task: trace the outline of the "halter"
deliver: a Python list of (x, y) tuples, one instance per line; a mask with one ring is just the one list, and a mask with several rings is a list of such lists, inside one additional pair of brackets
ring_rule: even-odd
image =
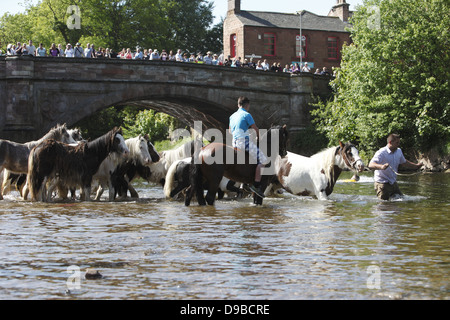
[(356, 171), (357, 171), (356, 167), (356, 163), (359, 161), (363, 161), (360, 159), (354, 160), (350, 162), (350, 161), (347, 157), (344, 151), (349, 148), (355, 147), (356, 148), (353, 144), (351, 144), (347, 146), (344, 146), (344, 148), (342, 148), (339, 146), (338, 145), (337, 151), (341, 150), (341, 155), (347, 167), (355, 170)]

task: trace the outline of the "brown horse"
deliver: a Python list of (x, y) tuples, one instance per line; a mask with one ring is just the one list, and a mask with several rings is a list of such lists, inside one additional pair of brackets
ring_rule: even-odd
[[(255, 178), (256, 161), (250, 158), (249, 153), (221, 143), (214, 142), (202, 148), (192, 156), (190, 177), (191, 187), (185, 198), (185, 205), (189, 206), (191, 200), (195, 192), (197, 200), (200, 205), (208, 204), (213, 206), (218, 188), (223, 176), (231, 180), (243, 183), (252, 184)], [(272, 127), (260, 140), (267, 143), (267, 150), (272, 150), (272, 140), (275, 139), (276, 144), (273, 148), (277, 147), (275, 153), (270, 155), (271, 163), (267, 164), (266, 167), (273, 163), (277, 156), (283, 157), (287, 153), (286, 148), (288, 132), (285, 125)], [(261, 189), (264, 190), (267, 186), (275, 177), (275, 172), (272, 174), (263, 174), (261, 181)], [(254, 199), (254, 204), (262, 204), (262, 199), (255, 194)], [(207, 193), (204, 198), (202, 186), (206, 186)]]
[[(33, 200), (49, 201), (51, 194), (47, 195), (46, 186), (47, 182), (54, 180), (52, 184), (61, 183), (66, 189), (81, 187), (84, 195), (84, 200), (89, 201), (90, 199), (91, 184), (93, 175), (97, 172), (100, 165), (110, 152), (116, 152), (124, 156), (128, 155), (129, 151), (122, 136), (122, 132), (120, 128), (115, 128), (102, 136), (92, 141), (82, 143), (75, 146), (62, 143), (51, 139), (45, 141), (33, 148), (29, 156), (28, 171), (28, 185)], [(48, 189), (50, 190), (55, 186), (52, 186)]]

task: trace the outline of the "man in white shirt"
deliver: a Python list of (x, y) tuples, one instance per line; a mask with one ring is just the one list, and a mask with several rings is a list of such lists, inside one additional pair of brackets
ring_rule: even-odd
[(389, 200), (389, 198), (395, 195), (403, 196), (396, 181), (399, 164), (412, 169), (420, 169), (423, 164), (419, 163), (415, 164), (405, 159), (401, 149), (399, 148), (400, 142), (400, 136), (397, 134), (390, 134), (387, 139), (387, 145), (376, 152), (369, 164), (370, 169), (375, 170), (374, 177), (374, 185), (378, 198), (382, 200)]
[(28, 54), (34, 56), (35, 56), (36, 48), (33, 44), (31, 39), (30, 41), (29, 39), (29, 44), (27, 48), (28, 48)]

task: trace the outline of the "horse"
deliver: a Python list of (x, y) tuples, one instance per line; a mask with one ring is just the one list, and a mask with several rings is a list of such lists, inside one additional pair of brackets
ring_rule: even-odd
[(68, 132), (66, 124), (60, 125), (59, 124), (53, 128), (45, 135), (41, 139), (24, 143), (19, 143), (7, 140), (0, 139), (0, 172), (5, 171), (3, 174), (3, 181), (0, 190), (0, 200), (3, 200), (3, 190), (9, 186), (10, 173), (19, 174), (26, 174), (28, 171), (28, 159), (30, 152), (35, 146), (48, 139), (51, 139), (65, 143), (77, 143)]
[(200, 148), (204, 145), (200, 139), (194, 139), (183, 144), (175, 149), (162, 151), (160, 154), (161, 159), (157, 162), (150, 165), (151, 176), (149, 177), (149, 181), (160, 184), (164, 187), (165, 178), (169, 168), (173, 162), (192, 156), (195, 150)]
[(134, 188), (131, 183), (135, 179), (139, 177), (144, 179), (149, 182), (151, 182), (152, 173), (150, 167), (155, 165), (159, 162), (161, 158), (159, 154), (156, 150), (154, 146), (151, 142), (147, 134), (143, 136), (146, 140), (149, 153), (151, 160), (149, 164), (144, 165), (138, 162), (132, 162), (128, 161), (121, 164), (115, 168), (111, 175), (111, 181), (113, 188), (114, 192), (113, 199), (118, 195), (122, 198), (127, 196), (127, 192), (130, 191), (130, 195), (134, 198), (140, 197)]
[(340, 174), (344, 168), (361, 172), (364, 170), (364, 164), (357, 149), (353, 144), (347, 143), (344, 145), (340, 140), (339, 146), (328, 148), (310, 157), (302, 156), (288, 151), (286, 156), (280, 159), (276, 165), (277, 177), (279, 182), (285, 190), (292, 194), (305, 196), (308, 195), (314, 195), (320, 200), (327, 200), (329, 195), (332, 193), (334, 186)]
[(129, 150), (129, 153), (127, 159), (114, 152), (110, 153), (101, 164), (96, 174), (94, 175), (93, 180), (99, 182), (99, 184), (95, 198), (95, 200), (99, 200), (105, 187), (109, 187), (109, 201), (113, 201), (115, 193), (113, 188), (111, 174), (116, 171), (117, 167), (126, 162), (135, 165), (139, 164), (143, 166), (147, 166), (152, 162), (152, 158), (149, 152), (147, 139), (142, 135), (138, 135), (137, 137), (124, 140)]
[[(27, 199), (28, 191), (25, 187), (27, 179), (26, 173), (22, 173), (18, 174), (16, 173), (12, 173), (8, 170), (6, 168), (3, 172), (4, 176), (2, 185), (3, 195), (10, 191), (11, 185), (15, 185), (17, 190), (25, 201)], [(80, 128), (74, 128), (72, 129), (67, 129), (67, 132), (72, 139), (77, 143), (84, 141)], [(69, 139), (65, 136), (62, 141), (62, 142), (70, 144), (72, 141), (69, 137)]]
[[(256, 166), (256, 161), (250, 161), (249, 153), (218, 142), (214, 142), (207, 145), (194, 154), (191, 160), (190, 177), (191, 188), (187, 193), (184, 204), (188, 207), (195, 192), (199, 206), (207, 204), (213, 205), (216, 197), (216, 193), (223, 176), (231, 180), (249, 184), (254, 182)], [(278, 147), (277, 154), (272, 154), (270, 158), (282, 157), (286, 155), (286, 148), (288, 133), (286, 125), (271, 127), (261, 139), (267, 141), (268, 146), (267, 150), (271, 150), (271, 142), (273, 133), (278, 133)], [(267, 186), (274, 179), (274, 175), (263, 175), (261, 181), (261, 187), (264, 191)], [(262, 205), (262, 199), (254, 193), (254, 203), (258, 205)], [(206, 183), (207, 194), (205, 198), (203, 192), (203, 186)], [(230, 153), (233, 157), (232, 161), (226, 161)], [(244, 163), (238, 163), (238, 159), (245, 159)]]
[[(176, 161), (170, 166), (166, 175), (164, 187), (164, 193), (167, 198), (173, 198), (183, 191), (190, 187), (189, 175), (191, 164), (191, 157)], [(223, 176), (218, 189), (218, 199), (222, 199), (225, 192), (233, 192), (237, 194), (237, 198), (242, 198), (243, 191), (236, 185), (237, 183)]]
[(31, 150), (28, 163), (28, 183), (30, 190), (32, 201), (40, 200), (43, 201), (48, 201), (52, 193), (46, 199), (46, 183), (55, 178), (56, 182), (62, 183), (67, 189), (81, 187), (85, 201), (89, 201), (90, 197), (92, 178), (97, 171), (100, 165), (110, 152), (117, 152), (126, 157), (129, 151), (126, 145), (123, 137), (121, 128), (116, 127), (102, 136), (92, 141), (87, 142), (83, 142), (77, 145), (70, 145), (59, 142), (52, 139), (44, 141)]

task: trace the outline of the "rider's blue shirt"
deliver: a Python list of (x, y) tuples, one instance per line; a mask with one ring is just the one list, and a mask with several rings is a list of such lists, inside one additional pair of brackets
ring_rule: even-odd
[(251, 114), (241, 107), (234, 113), (230, 117), (230, 122), (229, 124), (231, 131), (234, 140), (244, 138), (249, 136), (248, 130), (252, 124), (256, 124)]

